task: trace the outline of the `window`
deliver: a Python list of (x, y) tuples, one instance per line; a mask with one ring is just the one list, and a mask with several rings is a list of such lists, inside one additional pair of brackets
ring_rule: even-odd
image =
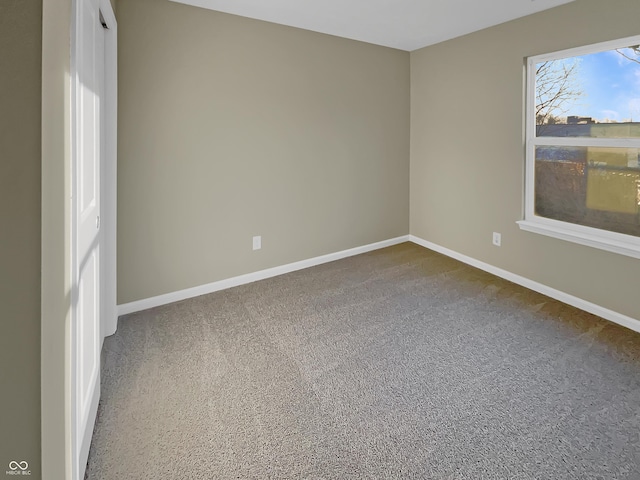
[(522, 229), (640, 258), (640, 36), (528, 58), (527, 66), (525, 217), (518, 223)]

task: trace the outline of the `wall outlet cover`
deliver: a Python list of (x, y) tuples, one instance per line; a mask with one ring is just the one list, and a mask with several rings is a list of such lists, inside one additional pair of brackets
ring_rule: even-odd
[(501, 246), (501, 234), (497, 232), (493, 232), (493, 237), (492, 241), (493, 245), (497, 246)]

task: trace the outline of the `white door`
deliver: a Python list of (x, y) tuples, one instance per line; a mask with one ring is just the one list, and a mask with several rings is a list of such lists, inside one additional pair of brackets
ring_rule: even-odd
[(98, 405), (100, 384), (101, 314), (101, 251), (102, 245), (101, 224), (101, 161), (103, 150), (104, 111), (105, 33), (102, 23), (98, 0), (77, 0), (75, 4), (76, 12), (75, 34), (74, 97), (74, 156), (72, 208), (73, 212), (73, 277), (71, 367), (72, 409), (71, 417), (73, 479), (81, 480), (84, 475)]

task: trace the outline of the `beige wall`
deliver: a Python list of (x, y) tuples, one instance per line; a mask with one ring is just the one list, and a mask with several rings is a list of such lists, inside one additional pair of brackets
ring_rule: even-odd
[(27, 461), (33, 478), (40, 478), (40, 210), (41, 151), (40, 134), (42, 0), (1, 0), (0, 6), (0, 98), (0, 251), (0, 472), (3, 476), (10, 461)]
[[(166, 0), (128, 0), (118, 2), (119, 56), (118, 245), (118, 303), (125, 303), (407, 234), (408, 230), (409, 134), (409, 53), (172, 3)], [(263, 249), (252, 252), (252, 235), (262, 235)]]
[[(626, 257), (519, 230), (515, 222), (522, 219), (524, 174), (523, 93), (524, 57), (637, 34), (640, 3), (636, 0), (580, 0), (572, 3), (411, 53), (411, 233), (424, 239), (635, 318), (640, 318), (640, 304), (637, 300), (640, 261)], [(491, 246), (492, 231), (502, 232), (503, 247)]]

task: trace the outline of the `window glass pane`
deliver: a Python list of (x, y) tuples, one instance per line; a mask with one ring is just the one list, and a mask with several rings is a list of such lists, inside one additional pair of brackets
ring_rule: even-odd
[(535, 152), (535, 212), (538, 216), (630, 235), (640, 236), (640, 148), (594, 147), (576, 147), (538, 146)]
[(640, 138), (640, 45), (562, 59), (540, 62), (535, 65), (535, 115), (537, 136), (619, 138)]

